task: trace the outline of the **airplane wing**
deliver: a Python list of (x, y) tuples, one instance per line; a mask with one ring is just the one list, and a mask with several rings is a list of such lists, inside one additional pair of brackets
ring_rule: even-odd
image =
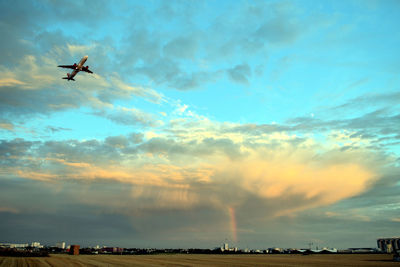
[(76, 67), (76, 65), (58, 65), (58, 67), (64, 68), (75, 69)]
[(87, 68), (82, 68), (82, 71), (87, 72), (92, 74), (94, 72), (91, 71)]

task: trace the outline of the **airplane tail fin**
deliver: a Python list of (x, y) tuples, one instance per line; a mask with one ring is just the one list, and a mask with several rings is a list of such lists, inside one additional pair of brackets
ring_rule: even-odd
[(62, 79), (67, 79), (68, 81), (71, 80), (76, 81), (72, 78), (70, 78), (70, 74), (68, 73), (67, 72), (67, 77), (63, 77)]
[(73, 78), (67, 77), (63, 77), (63, 79), (70, 81), (71, 80), (75, 81), (75, 79)]

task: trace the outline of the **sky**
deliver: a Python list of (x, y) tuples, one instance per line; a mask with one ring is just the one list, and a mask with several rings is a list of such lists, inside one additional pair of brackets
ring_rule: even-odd
[[(14, 1), (0, 0), (0, 242), (26, 243), (35, 241), (50, 245), (60, 241), (83, 246), (105, 245), (126, 247), (213, 248), (226, 242), (240, 248), (307, 247), (310, 242), (319, 247), (376, 247), (376, 238), (400, 236), (400, 34), (400, 1), (337, 1), (109, 1)], [(56, 67), (76, 63), (86, 54), (89, 60), (85, 63), (94, 74), (78, 73), (74, 82), (61, 79), (70, 70)]]

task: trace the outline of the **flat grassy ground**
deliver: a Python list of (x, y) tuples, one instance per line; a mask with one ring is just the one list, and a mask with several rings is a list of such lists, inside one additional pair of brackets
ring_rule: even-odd
[(400, 262), (392, 262), (392, 255), (378, 254), (357, 254), (343, 255), (339, 254), (333, 255), (294, 255), (207, 255), (185, 254), (143, 255), (81, 255), (77, 256), (58, 254), (53, 254), (49, 257), (39, 258), (25, 257), (27, 258), (7, 257), (0, 257), (0, 266), (79, 266), (400, 266)]

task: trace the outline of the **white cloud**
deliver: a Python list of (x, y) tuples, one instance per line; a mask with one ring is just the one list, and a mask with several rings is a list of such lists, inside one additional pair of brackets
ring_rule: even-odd
[[(72, 56), (82, 57), (88, 54), (90, 51), (95, 49), (97, 45), (94, 43), (90, 45), (77, 45), (67, 44), (67, 48), (69, 52)], [(76, 63), (78, 63), (77, 61)], [(79, 59), (80, 61), (80, 58)]]

